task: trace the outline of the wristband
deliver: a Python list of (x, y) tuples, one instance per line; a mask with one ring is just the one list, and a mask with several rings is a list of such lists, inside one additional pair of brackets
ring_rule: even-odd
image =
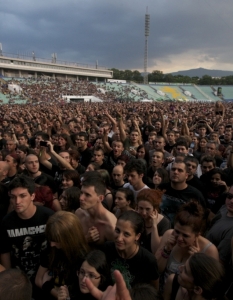
[(170, 255), (170, 254), (165, 253), (164, 250), (161, 250), (161, 256), (166, 259), (168, 259)]
[(165, 254), (170, 255), (171, 251), (172, 250), (167, 250), (164, 245), (163, 251)]

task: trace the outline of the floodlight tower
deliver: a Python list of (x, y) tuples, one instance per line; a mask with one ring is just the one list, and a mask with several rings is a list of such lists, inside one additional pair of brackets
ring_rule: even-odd
[(148, 57), (148, 38), (149, 34), (150, 20), (150, 15), (148, 13), (148, 6), (147, 9), (145, 16), (145, 43), (144, 60), (144, 84), (148, 84), (148, 75), (147, 71)]

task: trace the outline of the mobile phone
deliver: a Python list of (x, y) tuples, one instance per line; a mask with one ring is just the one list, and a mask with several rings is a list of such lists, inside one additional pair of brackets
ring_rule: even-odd
[(40, 141), (40, 146), (48, 147), (47, 144), (47, 142), (45, 141)]

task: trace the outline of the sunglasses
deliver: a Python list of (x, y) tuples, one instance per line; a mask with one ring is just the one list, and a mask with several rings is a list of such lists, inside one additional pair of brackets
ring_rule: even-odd
[(226, 198), (230, 199), (229, 200), (233, 199), (233, 194), (229, 193), (226, 193)]

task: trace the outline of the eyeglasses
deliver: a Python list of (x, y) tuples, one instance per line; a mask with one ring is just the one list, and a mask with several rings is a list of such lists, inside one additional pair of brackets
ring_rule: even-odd
[(233, 199), (233, 194), (229, 193), (226, 193), (226, 198), (230, 199), (229, 200)]
[(94, 280), (92, 279), (96, 279), (96, 280), (101, 278), (101, 274), (100, 276), (96, 276), (96, 275), (91, 273), (87, 273), (83, 270), (79, 270), (81, 271), (77, 271), (77, 275), (81, 278), (85, 278), (84, 277)]

